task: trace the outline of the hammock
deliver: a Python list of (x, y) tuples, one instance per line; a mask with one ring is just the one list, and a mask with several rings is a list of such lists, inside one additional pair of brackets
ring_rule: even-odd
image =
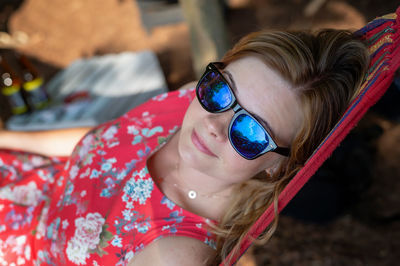
[[(400, 66), (400, 6), (395, 13), (389, 14), (375, 19), (354, 34), (366, 42), (370, 53), (371, 60), (366, 79), (360, 88), (358, 95), (349, 106), (340, 120), (327, 136), (317, 148), (307, 161), (304, 166), (295, 176), (285, 188), (279, 196), (278, 211), (280, 212), (304, 185), (330, 155), (371, 106), (383, 95), (394, 79), (395, 73)], [(231, 265), (235, 263), (252, 244), (252, 240), (258, 237), (270, 224), (274, 218), (274, 207), (272, 203), (267, 210), (263, 213), (253, 225), (245, 238), (241, 243), (240, 250), (240, 255), (233, 255), (233, 259)], [(228, 262), (227, 259), (220, 264), (225, 266)]]

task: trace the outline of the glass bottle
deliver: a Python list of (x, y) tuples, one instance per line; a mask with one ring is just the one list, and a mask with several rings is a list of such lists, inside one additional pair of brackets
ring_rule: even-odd
[(6, 61), (4, 57), (0, 56), (0, 63), (2, 72), (1, 73), (1, 92), (6, 98), (12, 114), (19, 115), (28, 112), (28, 107), (26, 103), (22, 94), (21, 87), (21, 83), (19, 79), (15, 76), (10, 67)]
[(43, 86), (44, 81), (37, 71), (25, 55), (17, 55), (18, 61), (21, 67), (22, 73), (23, 82), (22, 86), (24, 90), (28, 104), (31, 108), (35, 110), (39, 110), (45, 108), (49, 103), (49, 98)]

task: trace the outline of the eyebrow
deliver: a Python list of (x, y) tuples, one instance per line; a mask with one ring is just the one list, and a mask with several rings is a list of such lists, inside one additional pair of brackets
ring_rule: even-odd
[[(243, 108), (243, 107), (240, 103), (241, 108), (245, 110), (257, 119), (267, 130), (271, 135), (271, 137), (275, 140), (276, 138), (276, 134), (275, 136), (274, 132), (268, 122), (258, 115), (247, 110)], [(237, 88), (235, 81), (233, 78), (232, 74), (227, 70), (223, 70), (222, 72), (227, 74), (229, 80), (228, 81), (228, 85), (231, 87), (235, 94), (237, 94), (238, 91)], [(235, 95), (235, 97), (237, 102), (239, 103), (239, 101)]]

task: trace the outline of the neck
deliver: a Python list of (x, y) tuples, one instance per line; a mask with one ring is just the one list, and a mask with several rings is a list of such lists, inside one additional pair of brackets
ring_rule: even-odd
[[(186, 170), (178, 167), (180, 166), (176, 164), (176, 168), (170, 176), (163, 180), (165, 184), (173, 186), (177, 188), (182, 192), (189, 198), (193, 200), (200, 198), (229, 198), (231, 194), (231, 188), (227, 188), (223, 187), (218, 189), (217, 187), (213, 186), (212, 187), (208, 186), (204, 186), (204, 180), (200, 183), (194, 181), (200, 180), (195, 178), (192, 182), (185, 177), (189, 176), (181, 173)], [(190, 184), (186, 183), (190, 182)]]

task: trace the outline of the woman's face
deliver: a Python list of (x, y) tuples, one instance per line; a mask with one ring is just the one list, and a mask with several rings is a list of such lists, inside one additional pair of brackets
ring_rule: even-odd
[[(228, 128), (234, 114), (233, 110), (215, 114), (207, 112), (200, 104), (197, 99), (194, 99), (186, 112), (179, 137), (178, 149), (180, 158), (187, 165), (203, 174), (211, 176), (232, 184), (246, 180), (265, 169), (274, 169), (284, 157), (273, 152), (268, 152), (253, 160), (246, 160), (235, 151), (228, 138)], [(303, 119), (299, 100), (295, 94), (293, 88), (275, 72), (267, 66), (258, 58), (254, 56), (249, 56), (237, 60), (229, 64), (222, 72), (233, 90), (239, 104), (249, 112), (263, 118), (269, 125), (273, 133), (274, 140), (278, 146), (288, 147), (300, 127)]]

